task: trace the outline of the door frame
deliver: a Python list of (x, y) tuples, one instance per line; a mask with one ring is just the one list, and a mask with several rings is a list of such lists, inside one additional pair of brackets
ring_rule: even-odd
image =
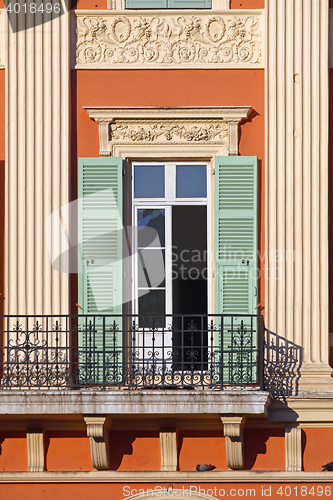
[[(166, 314), (172, 314), (172, 206), (178, 205), (203, 205), (207, 207), (207, 312), (212, 314), (213, 300), (213, 256), (210, 250), (213, 246), (213, 234), (212, 230), (214, 205), (212, 179), (213, 170), (210, 161), (206, 159), (201, 161), (197, 159), (182, 159), (178, 161), (171, 158), (163, 161), (150, 158), (146, 161), (140, 160), (134, 160), (130, 162), (131, 188), (131, 198), (132, 206), (130, 211), (132, 223), (136, 224), (137, 208), (164, 208), (166, 216), (165, 231), (166, 229), (166, 265)], [(167, 166), (166, 170), (165, 187), (165, 198), (134, 198), (134, 166), (139, 165), (162, 165)], [(207, 198), (176, 198), (175, 181), (175, 170), (176, 165), (206, 165)], [(132, 313), (138, 313), (137, 288), (137, 251), (136, 234), (133, 239), (134, 243), (133, 248), (133, 269), (132, 296)], [(171, 241), (171, 247), (167, 249), (167, 240)], [(167, 213), (169, 212), (169, 220), (167, 220)], [(167, 238), (167, 231), (170, 232)], [(168, 186), (169, 181), (172, 185)]]

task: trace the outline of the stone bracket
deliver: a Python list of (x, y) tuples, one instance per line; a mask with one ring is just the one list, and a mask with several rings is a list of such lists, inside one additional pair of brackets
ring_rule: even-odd
[(185, 146), (196, 147), (204, 145), (210, 145), (217, 146), (224, 151), (223, 155), (238, 156), (239, 124), (247, 118), (252, 110), (250, 106), (244, 107), (185, 108), (85, 108), (90, 118), (99, 124), (99, 156), (113, 156), (115, 147), (124, 146), (140, 146), (161, 147), (167, 152), (172, 146), (178, 148)]
[(30, 472), (41, 472), (45, 470), (45, 463), (44, 440), (44, 430), (40, 428), (28, 428), (26, 433), (27, 443), (28, 465), (27, 470)]
[(178, 436), (177, 429), (173, 428), (161, 428), (159, 434), (160, 443), (161, 461), (161, 471), (177, 471), (178, 460), (177, 453)]
[(302, 456), (301, 433), (302, 432), (301, 428), (294, 427), (285, 428), (285, 471), (302, 471)]
[(245, 422), (245, 416), (221, 416), (221, 420), (223, 425), (223, 430), (225, 438), (226, 448), (227, 464), (230, 469), (244, 469), (243, 448), (243, 434), (242, 430)]
[(109, 447), (108, 443), (109, 439), (109, 426), (110, 422), (108, 421), (106, 416), (85, 416), (84, 419), (87, 426), (87, 435), (90, 441), (90, 448), (92, 464), (95, 470), (105, 470), (109, 469)]

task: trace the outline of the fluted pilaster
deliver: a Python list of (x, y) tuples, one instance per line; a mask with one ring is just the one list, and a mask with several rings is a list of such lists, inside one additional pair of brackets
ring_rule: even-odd
[(328, 364), (329, 349), (328, 318), (328, 97), (328, 29), (329, 9), (328, 0), (266, 0), (267, 59), (266, 64), (266, 303), (266, 326), (277, 335), (291, 342), (299, 354), (296, 366), (302, 361), (299, 388), (303, 390), (318, 390), (318, 383), (323, 384), (320, 390), (331, 390), (331, 370)]
[[(45, 220), (52, 212), (68, 202), (69, 130), (69, 14), (63, 1), (62, 6), (64, 13), (60, 16), (52, 10), (51, 14), (37, 12), (24, 14), (22, 6), (19, 14), (13, 13), (6, 17), (6, 169), (6, 314), (65, 314), (68, 310), (68, 275), (52, 269), (46, 243)], [(59, 239), (59, 234), (52, 234), (52, 241), (56, 244)]]

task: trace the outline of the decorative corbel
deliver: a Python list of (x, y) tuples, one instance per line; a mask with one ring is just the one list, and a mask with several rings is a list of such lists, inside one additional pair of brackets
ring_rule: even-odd
[(106, 416), (85, 416), (84, 419), (87, 426), (87, 435), (90, 441), (90, 448), (92, 464), (94, 469), (101, 470), (105, 470), (109, 469), (109, 426), (110, 422), (108, 421)]
[(44, 441), (44, 430), (40, 428), (28, 428), (26, 435), (27, 443), (28, 465), (27, 470), (30, 472), (41, 472), (45, 470), (45, 464)]
[(238, 156), (238, 138), (239, 120), (234, 120), (232, 121), (228, 121), (228, 155), (231, 156)]
[(302, 457), (301, 434), (301, 428), (294, 427), (285, 428), (285, 471), (302, 471)]
[(109, 128), (110, 130), (110, 120), (96, 119), (98, 120), (96, 120), (99, 126), (99, 141), (100, 147), (99, 156), (103, 157), (107, 156), (111, 156), (110, 145)]
[(221, 420), (223, 425), (223, 430), (225, 438), (226, 448), (227, 464), (230, 469), (244, 469), (243, 448), (243, 434), (242, 430), (245, 422), (245, 416), (221, 416)]
[(178, 436), (177, 429), (173, 428), (161, 428), (159, 434), (160, 443), (161, 461), (161, 471), (177, 471), (177, 466), (178, 462), (177, 457), (177, 440)]

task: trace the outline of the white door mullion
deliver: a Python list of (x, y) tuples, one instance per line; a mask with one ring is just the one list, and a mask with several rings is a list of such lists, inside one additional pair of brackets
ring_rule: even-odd
[(172, 207), (168, 205), (165, 209), (166, 218), (165, 219), (166, 228), (165, 235), (165, 266), (166, 290), (166, 314), (172, 314)]

